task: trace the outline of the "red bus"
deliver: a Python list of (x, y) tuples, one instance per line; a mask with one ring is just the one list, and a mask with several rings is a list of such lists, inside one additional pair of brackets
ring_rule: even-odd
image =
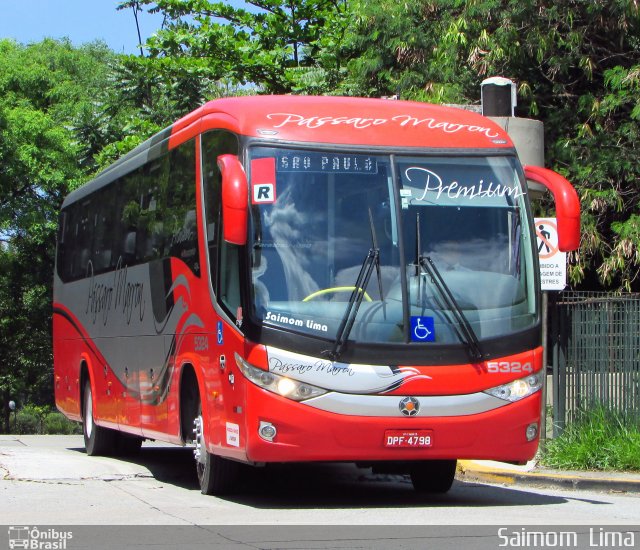
[(490, 459), (520, 463), (534, 457), (538, 443), (543, 383), (539, 279), (535, 236), (526, 179), (546, 185), (555, 195), (561, 250), (577, 249), (579, 239), (579, 204), (575, 191), (563, 177), (547, 169), (521, 166), (509, 136), (489, 119), (463, 110), (410, 102), (350, 98), (266, 97), (226, 98), (209, 102), (136, 148), (65, 199), (61, 209), (54, 286), (54, 353), (56, 406), (69, 418), (82, 422), (88, 455), (136, 451), (144, 438), (192, 446), (202, 493), (221, 494), (236, 490), (243, 464), (325, 461), (353, 462), (379, 471), (409, 474), (417, 491), (444, 492), (451, 487), (457, 459)]

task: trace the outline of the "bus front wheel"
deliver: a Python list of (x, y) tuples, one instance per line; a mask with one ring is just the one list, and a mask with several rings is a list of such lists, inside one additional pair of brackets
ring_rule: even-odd
[(412, 464), (409, 472), (414, 489), (419, 492), (426, 493), (446, 493), (451, 487), (454, 480), (457, 464), (457, 460), (431, 460)]
[(93, 399), (90, 381), (88, 379), (85, 383), (82, 421), (85, 447), (87, 455), (92, 456), (98, 456), (108, 454), (113, 451), (113, 447), (115, 442), (115, 432), (106, 428), (96, 425), (94, 421), (93, 408)]
[(239, 480), (240, 464), (213, 454), (207, 451), (204, 434), (204, 428), (201, 410), (199, 407), (199, 413), (194, 422), (194, 436), (195, 445), (194, 454), (196, 462), (198, 480), (202, 494), (211, 495), (224, 495), (232, 493), (237, 487), (237, 483)]

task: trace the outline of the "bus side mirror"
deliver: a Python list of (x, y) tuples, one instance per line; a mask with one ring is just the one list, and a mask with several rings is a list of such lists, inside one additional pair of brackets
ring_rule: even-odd
[(558, 246), (561, 251), (570, 251), (578, 249), (580, 241), (580, 202), (577, 194), (571, 183), (558, 173), (548, 169), (536, 166), (524, 166), (525, 175), (527, 179), (540, 184), (544, 186), (552, 192), (556, 206), (556, 214), (558, 230)]
[(248, 201), (248, 186), (247, 179), (244, 169), (237, 156), (227, 154), (218, 156), (217, 163), (222, 175), (222, 201), (223, 237), (226, 242), (237, 245), (245, 245), (247, 241)]

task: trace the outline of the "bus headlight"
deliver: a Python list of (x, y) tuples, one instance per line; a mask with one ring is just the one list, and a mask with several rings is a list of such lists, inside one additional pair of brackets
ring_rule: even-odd
[(236, 353), (235, 357), (237, 365), (246, 378), (256, 385), (262, 388), (287, 398), (297, 401), (301, 401), (327, 393), (327, 390), (270, 372), (268, 372), (253, 366)]
[(533, 394), (542, 388), (542, 374), (536, 373), (500, 386), (485, 390), (483, 392), (501, 399), (512, 402), (518, 401)]

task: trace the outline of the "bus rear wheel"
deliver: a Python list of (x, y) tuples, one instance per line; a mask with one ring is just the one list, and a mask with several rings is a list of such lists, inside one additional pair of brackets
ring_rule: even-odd
[(415, 490), (422, 493), (446, 493), (451, 487), (454, 480), (457, 464), (457, 460), (431, 460), (412, 464), (409, 471), (412, 483)]
[(106, 428), (96, 425), (94, 421), (93, 410), (93, 399), (90, 381), (86, 380), (84, 388), (84, 396), (82, 421), (85, 447), (87, 455), (92, 456), (97, 456), (110, 454), (113, 450), (115, 442), (115, 432)]
[(237, 489), (241, 465), (238, 463), (213, 454), (207, 451), (204, 433), (204, 428), (201, 410), (199, 406), (199, 414), (194, 420), (194, 439), (195, 445), (194, 454), (201, 493), (208, 495), (224, 495), (232, 493)]

